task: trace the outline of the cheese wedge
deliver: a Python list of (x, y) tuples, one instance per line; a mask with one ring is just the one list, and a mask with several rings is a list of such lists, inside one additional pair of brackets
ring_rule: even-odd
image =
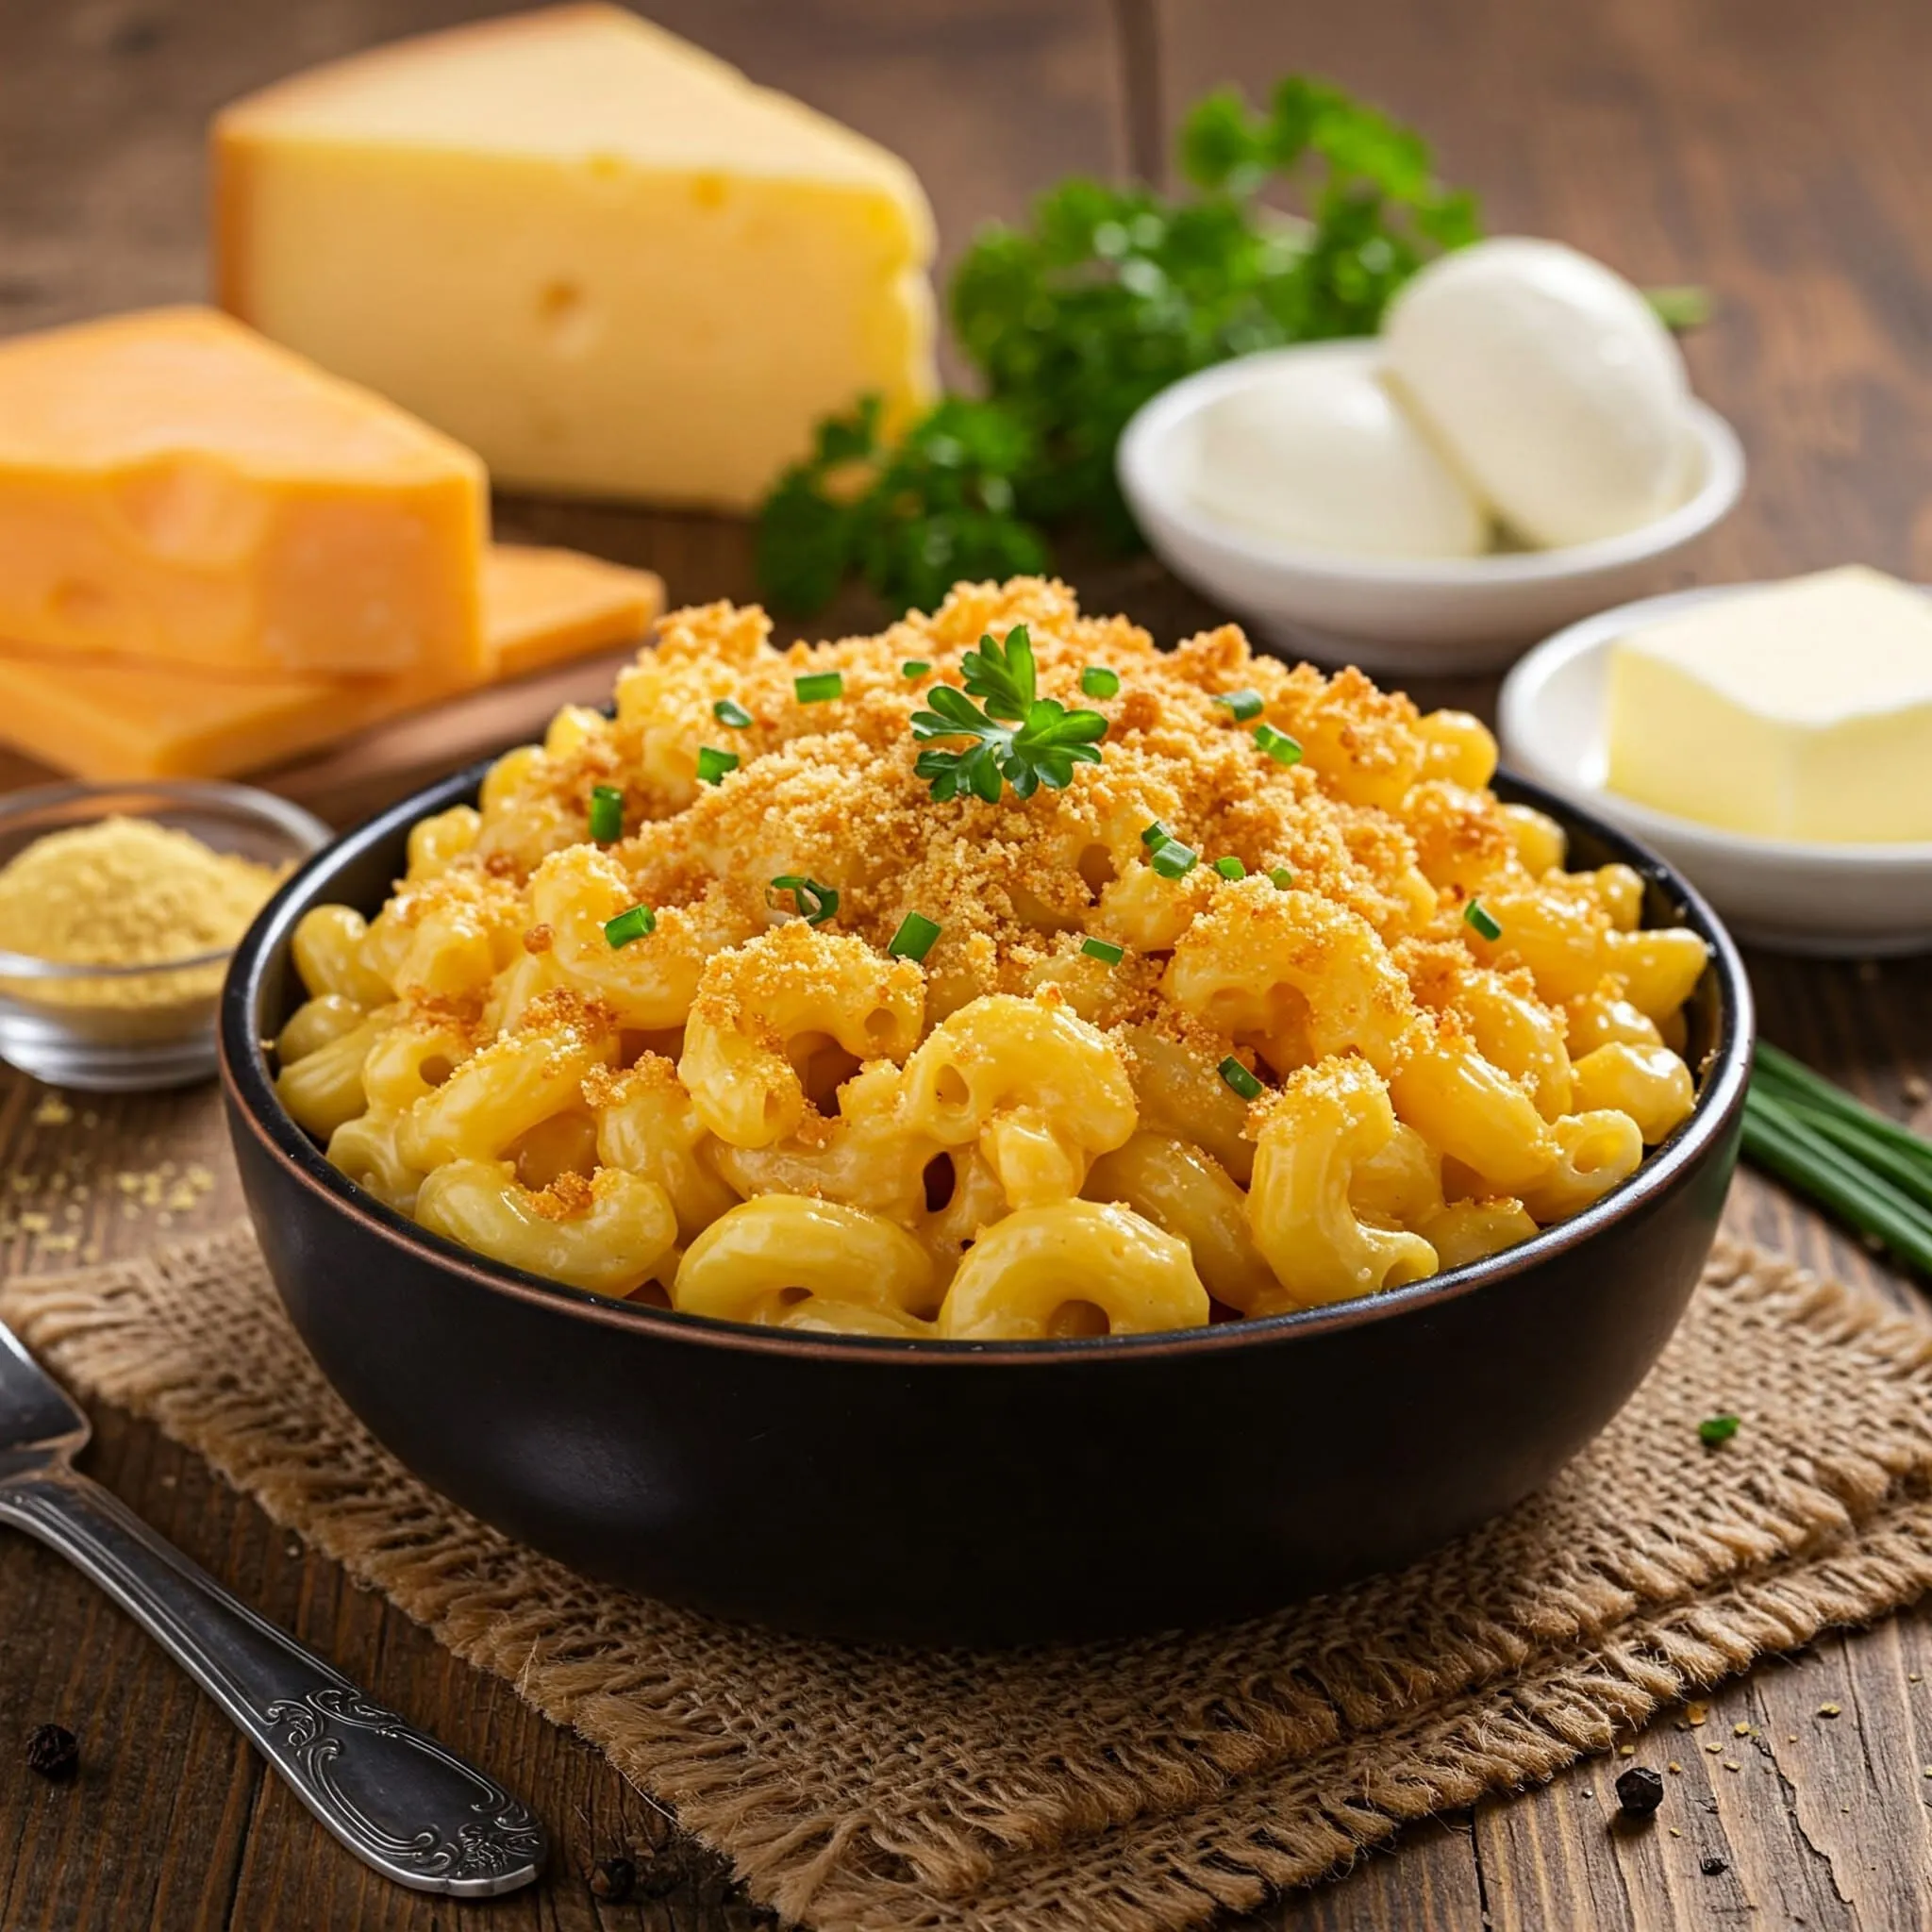
[(55, 652), (119, 655), (230, 673), (421, 675), (458, 685), (488, 672), (477, 580), (488, 532), (487, 477), (476, 457), (377, 397), (325, 374), (214, 310), (188, 308), (137, 313), (0, 341), (0, 638)]
[[(60, 658), (0, 646), (0, 738), (44, 763), (92, 780), (226, 776), (267, 768), (448, 695), (448, 688), (419, 677), (351, 680), (281, 676), (235, 679), (108, 659), (90, 665), (84, 675)], [(662, 608), (662, 587), (656, 575), (562, 551), (505, 545), (491, 551), (484, 573), (490, 647), (505, 676), (525, 676), (570, 658), (640, 640)]]
[(1608, 699), (1609, 788), (1657, 809), (1729, 830), (1776, 839), (1840, 842), (1932, 841), (1932, 596), (1869, 568), (1852, 566), (1705, 601), (1620, 637), (1611, 649)]
[(930, 208), (910, 169), (873, 142), (617, 7), (576, 4), (408, 41), (304, 74), (230, 106), (213, 124), (214, 242), (220, 302), (259, 329), (434, 423), (480, 453), (499, 484), (737, 510), (756, 505), (784, 464), (807, 452), (814, 421), (876, 391), (895, 423), (934, 391)]

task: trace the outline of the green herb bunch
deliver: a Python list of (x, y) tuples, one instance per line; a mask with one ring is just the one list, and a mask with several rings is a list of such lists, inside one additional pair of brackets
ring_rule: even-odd
[[(983, 398), (948, 395), (887, 447), (876, 397), (820, 425), (813, 454), (785, 473), (760, 512), (757, 565), (765, 594), (776, 608), (801, 615), (820, 608), (852, 571), (895, 608), (933, 607), (956, 579), (1038, 571), (1050, 559), (1043, 526), (1081, 521), (1119, 546), (1139, 541), (1113, 475), (1113, 449), (1129, 417), (1150, 397), (1188, 374), (1236, 355), (1284, 343), (1374, 333), (1392, 294), (1426, 259), (1478, 234), (1474, 200), (1438, 185), (1422, 138), (1329, 85), (1295, 75), (1281, 82), (1262, 113), (1228, 89), (1198, 102), (1180, 131), (1178, 163), (1194, 192), (1184, 200), (1075, 176), (1040, 197), (1026, 227), (988, 226), (957, 268), (949, 301), (954, 334), (983, 381)], [(1260, 192), (1277, 183), (1297, 193), (1307, 217), (1297, 221), (1261, 204)]]

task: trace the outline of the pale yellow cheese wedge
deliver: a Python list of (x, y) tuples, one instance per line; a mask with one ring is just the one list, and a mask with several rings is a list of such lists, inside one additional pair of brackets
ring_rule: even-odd
[(498, 484), (728, 509), (754, 506), (784, 464), (807, 451), (814, 420), (877, 391), (895, 422), (934, 391), (930, 208), (910, 169), (870, 141), (621, 8), (576, 4), (410, 40), (296, 75), (227, 108), (213, 125), (214, 243), (220, 301), (257, 327), (436, 424), (482, 455)]
[(1659, 810), (1725, 829), (1776, 839), (1840, 842), (1932, 841), (1932, 598), (1876, 571), (1854, 565), (1704, 603), (1627, 633), (1611, 647), (1608, 780), (1611, 790)]
[[(94, 780), (227, 776), (269, 767), (449, 695), (449, 688), (421, 677), (341, 680), (308, 677), (231, 678), (119, 660), (101, 660), (81, 669), (60, 658), (0, 645), (0, 738), (51, 766)], [(504, 545), (490, 552), (483, 577), (491, 655), (505, 678), (526, 675), (574, 657), (639, 640), (661, 609), (662, 587), (656, 575), (563, 551)]]
[(490, 520), (486, 475), (475, 456), (379, 398), (323, 372), (214, 310), (187, 308), (136, 313), (0, 341), (0, 638), (74, 655), (110, 654), (232, 673), (419, 675), (454, 683), (487, 673), (477, 579)]

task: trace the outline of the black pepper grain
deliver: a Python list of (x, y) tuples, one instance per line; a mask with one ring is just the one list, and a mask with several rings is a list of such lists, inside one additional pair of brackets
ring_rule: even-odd
[(41, 1776), (57, 1781), (69, 1779), (75, 1774), (78, 1762), (78, 1743), (75, 1734), (58, 1724), (43, 1724), (33, 1731), (27, 1742), (25, 1759), (28, 1769)]
[(1664, 1795), (1664, 1782), (1658, 1773), (1647, 1767), (1633, 1767), (1624, 1771), (1616, 1780), (1615, 1789), (1619, 1807), (1623, 1813), (1633, 1818), (1649, 1818), (1658, 1809)]
[(1714, 1855), (1705, 1855), (1700, 1861), (1700, 1870), (1707, 1876), (1722, 1875), (1727, 1869), (1725, 1859)]
[(614, 1857), (598, 1861), (589, 1875), (588, 1884), (592, 1895), (602, 1901), (617, 1904), (625, 1902), (631, 1896), (636, 1881), (636, 1869), (632, 1860), (625, 1857)]

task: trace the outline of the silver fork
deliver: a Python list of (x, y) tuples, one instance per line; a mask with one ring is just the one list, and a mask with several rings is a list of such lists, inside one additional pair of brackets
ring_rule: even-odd
[(419, 1890), (461, 1896), (495, 1896), (537, 1878), (548, 1852), (543, 1830), (525, 1806), (393, 1712), (376, 1707), (348, 1679), (241, 1603), (72, 1464), (92, 1433), (86, 1417), (0, 1323), (0, 1520), (26, 1531), (68, 1557), (141, 1623), (245, 1731), (311, 1812), (353, 1853), (388, 1877)]

